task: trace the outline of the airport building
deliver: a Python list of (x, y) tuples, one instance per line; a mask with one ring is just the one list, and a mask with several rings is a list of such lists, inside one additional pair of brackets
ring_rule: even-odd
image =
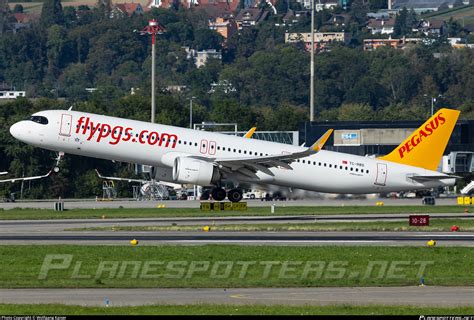
[[(365, 122), (355, 121), (328, 121), (326, 122), (306, 122), (301, 124), (299, 130), (299, 145), (305, 144), (309, 145), (315, 141), (330, 128), (334, 128), (334, 133), (325, 145), (326, 149), (334, 151), (359, 155), (363, 156), (368, 155), (384, 155), (389, 153), (414, 131), (422, 125), (425, 121), (369, 121)], [(474, 120), (458, 120), (445, 152), (446, 156), (440, 164), (440, 169), (445, 172), (474, 172)]]

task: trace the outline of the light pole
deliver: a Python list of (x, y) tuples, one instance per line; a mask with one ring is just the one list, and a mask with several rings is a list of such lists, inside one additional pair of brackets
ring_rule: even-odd
[(314, 4), (315, 0), (311, 0), (311, 49), (310, 56), (311, 54), (310, 71), (310, 121), (314, 121)]
[(193, 111), (193, 99), (197, 98), (193, 96), (190, 99), (190, 124), (189, 128), (192, 129), (193, 125), (192, 119)]
[[(431, 102), (431, 116), (433, 116), (434, 112), (434, 106), (437, 100), (437, 98), (439, 98), (443, 96), (440, 94), (439, 93), (437, 97), (430, 96)], [(423, 95), (424, 97), (428, 97), (428, 95), (426, 94)]]
[(434, 110), (434, 103), (436, 100), (436, 98), (432, 97), (431, 98), (431, 116), (433, 116)]
[(142, 35), (152, 35), (152, 61), (151, 84), (151, 122), (154, 123), (155, 121), (156, 106), (155, 101), (155, 51), (156, 35), (161, 34), (166, 30), (159, 24), (157, 20), (153, 19), (149, 21), (148, 25), (139, 33)]

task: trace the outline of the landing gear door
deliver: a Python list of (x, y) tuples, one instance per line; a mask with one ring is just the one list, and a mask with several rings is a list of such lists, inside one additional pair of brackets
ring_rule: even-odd
[(66, 114), (62, 114), (61, 117), (60, 132), (59, 134), (63, 136), (67, 136), (67, 137), (71, 136), (71, 135), (72, 115)]
[(376, 180), (374, 184), (382, 186), (385, 186), (387, 177), (387, 165), (382, 163), (378, 163), (377, 166), (377, 171)]

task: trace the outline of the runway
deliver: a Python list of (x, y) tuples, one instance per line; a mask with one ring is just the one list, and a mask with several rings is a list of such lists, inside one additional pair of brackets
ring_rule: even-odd
[[(255, 216), (201, 217), (165, 218), (142, 218), (82, 219), (65, 219), (43, 220), (0, 220), (0, 233), (25, 232), (35, 233), (36, 232), (59, 232), (67, 229), (80, 228), (111, 228), (115, 226), (129, 227), (134, 226), (161, 226), (184, 225), (224, 225), (240, 224), (244, 225), (259, 224), (285, 224), (339, 222), (401, 221), (408, 221), (409, 214), (332, 214), (330, 215), (311, 215), (269, 216)], [(474, 219), (474, 214), (444, 213), (434, 213), (429, 215), (433, 219)]]
[(23, 233), (0, 233), (0, 243), (4, 245), (19, 244), (42, 244), (99, 245), (129, 245), (130, 240), (135, 239), (139, 240), (141, 245), (163, 245), (167, 244), (192, 245), (217, 244), (260, 245), (353, 245), (414, 246), (425, 246), (426, 242), (433, 239), (437, 241), (438, 246), (474, 246), (474, 233), (461, 233), (435, 232), (431, 233), (417, 232), (168, 232), (99, 232)]
[(25, 304), (49, 304), (56, 303), (61, 304), (91, 306), (104, 306), (107, 300), (110, 306), (130, 306), (156, 304), (182, 305), (187, 304), (232, 304), (237, 305), (256, 304), (273, 305), (277, 304), (290, 305), (332, 305), (336, 304), (365, 305), (373, 304), (384, 305), (402, 305), (448, 307), (465, 306), (472, 306), (474, 299), (474, 287), (382, 287), (330, 288), (326, 287), (318, 288), (273, 288), (187, 289), (0, 289), (0, 303)]
[[(381, 198), (359, 199), (346, 199), (316, 198), (318, 199), (295, 200), (268, 202), (257, 199), (253, 200), (245, 199), (250, 207), (269, 207), (273, 202), (278, 206), (360, 206), (375, 205), (376, 202), (383, 201), (384, 205), (393, 206), (422, 206), (422, 199), (405, 199)], [(97, 201), (94, 199), (62, 199), (65, 204), (65, 209), (93, 209), (116, 208), (122, 207), (125, 208), (155, 208), (159, 204), (163, 204), (170, 208), (199, 208), (200, 201), (169, 200), (163, 201), (137, 201), (129, 199), (119, 199), (111, 201)], [(50, 200), (23, 201), (19, 201), (12, 203), (0, 203), (0, 207), (6, 210), (16, 208), (53, 209), (54, 203), (58, 201), (57, 199), (48, 199)], [(436, 205), (457, 205), (456, 198), (441, 198), (436, 200)]]

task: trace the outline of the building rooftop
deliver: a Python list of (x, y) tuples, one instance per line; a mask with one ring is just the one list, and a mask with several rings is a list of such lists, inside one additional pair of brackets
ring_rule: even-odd
[(393, 0), (392, 7), (394, 9), (402, 9), (405, 7), (408, 9), (424, 9), (439, 8), (442, 4), (452, 5), (457, 1), (455, 0)]

